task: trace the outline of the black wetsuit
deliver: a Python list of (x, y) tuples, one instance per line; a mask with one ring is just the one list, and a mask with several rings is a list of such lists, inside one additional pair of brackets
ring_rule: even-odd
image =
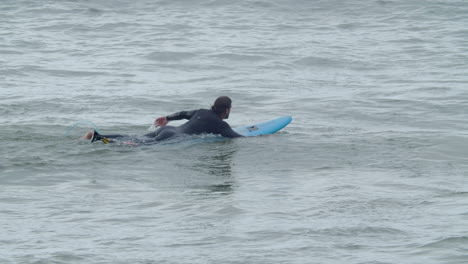
[[(218, 134), (224, 137), (233, 138), (243, 136), (233, 131), (229, 124), (222, 120), (214, 111), (205, 109), (198, 109), (200, 110), (186, 111), (182, 111), (166, 117), (168, 121), (186, 119), (190, 120), (179, 127), (169, 126), (164, 126), (155, 131), (144, 135), (143, 138), (138, 138), (143, 142), (156, 141), (160, 141), (182, 134), (186, 134), (190, 135), (207, 133), (208, 134)], [(103, 137), (110, 139), (123, 139), (129, 136), (117, 135), (101, 135), (97, 134), (95, 140), (99, 140)]]

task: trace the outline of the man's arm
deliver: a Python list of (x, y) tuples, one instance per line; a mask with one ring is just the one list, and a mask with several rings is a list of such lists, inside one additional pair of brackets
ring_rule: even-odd
[(241, 135), (236, 132), (231, 128), (229, 124), (223, 121), (221, 125), (219, 127), (219, 132), (223, 137), (234, 138), (239, 137), (243, 137), (243, 135)]
[(185, 119), (189, 119), (199, 110), (193, 110), (191, 111), (183, 111), (172, 114), (168, 116), (164, 116), (156, 119), (154, 123), (157, 126), (166, 126), (169, 121)]
[(185, 119), (190, 119), (197, 111), (198, 110), (194, 110), (190, 111), (183, 111), (172, 114), (166, 117), (168, 121), (178, 120)]

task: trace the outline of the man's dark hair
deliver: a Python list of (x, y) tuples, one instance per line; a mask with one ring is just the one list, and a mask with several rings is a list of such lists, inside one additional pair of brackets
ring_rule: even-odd
[(213, 106), (211, 108), (215, 113), (219, 115), (223, 114), (226, 110), (226, 109), (231, 108), (231, 104), (232, 102), (230, 98), (226, 96), (221, 96), (216, 99)]

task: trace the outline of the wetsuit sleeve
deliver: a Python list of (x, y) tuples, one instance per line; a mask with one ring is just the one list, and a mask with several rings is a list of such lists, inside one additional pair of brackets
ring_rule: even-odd
[(168, 121), (178, 120), (185, 119), (189, 119), (199, 110), (193, 110), (191, 111), (183, 111), (172, 114), (166, 117)]
[(219, 126), (219, 135), (220, 133), (223, 137), (234, 138), (239, 137), (243, 137), (243, 136), (234, 131), (229, 125), (229, 124), (223, 121)]

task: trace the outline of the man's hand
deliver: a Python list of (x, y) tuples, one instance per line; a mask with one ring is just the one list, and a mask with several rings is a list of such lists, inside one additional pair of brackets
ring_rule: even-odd
[(154, 122), (154, 124), (157, 128), (159, 126), (163, 127), (167, 125), (168, 122), (167, 117), (163, 116), (165, 117), (161, 117), (157, 118)]

